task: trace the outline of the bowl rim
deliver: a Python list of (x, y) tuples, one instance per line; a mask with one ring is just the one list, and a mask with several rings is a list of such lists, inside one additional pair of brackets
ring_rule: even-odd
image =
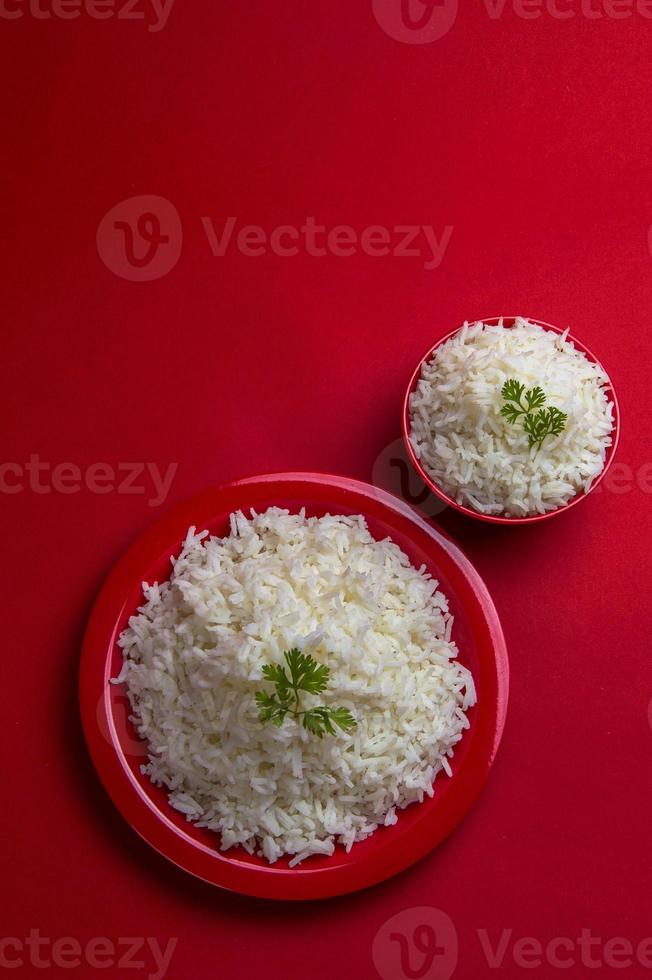
[[(488, 779), (504, 730), (509, 692), (509, 659), (499, 616), (484, 581), (461, 549), (445, 532), (429, 523), (416, 509), (383, 489), (346, 477), (320, 473), (277, 473), (241, 479), (207, 489), (183, 501), (148, 527), (114, 566), (97, 597), (84, 637), (79, 674), (79, 699), (84, 734), (96, 772), (122, 816), (143, 839), (169, 861), (198, 878), (229, 891), (260, 898), (288, 900), (324, 899), (363, 889), (395, 875), (422, 858), (450, 834), (475, 803)], [(245, 495), (247, 508), (271, 497), (302, 496), (314, 487), (316, 496), (306, 503), (338, 502), (376, 519), (387, 520), (402, 534), (409, 524), (418, 538), (439, 548), (439, 559), (455, 579), (457, 595), (465, 604), (466, 618), (478, 643), (479, 666), (485, 687), (484, 704), (475, 720), (472, 739), (455, 790), (442, 797), (438, 807), (425, 811), (415, 827), (400, 828), (392, 845), (388, 839), (357, 860), (320, 867), (283, 868), (276, 865), (257, 867), (240, 860), (236, 853), (215, 851), (175, 824), (135, 776), (123, 750), (117, 728), (113, 697), (116, 687), (109, 684), (115, 643), (123, 614), (131, 609), (134, 586), (162, 555), (174, 554), (190, 524), (208, 525)]]
[(536, 318), (519, 315), (482, 318), (465, 321), (470, 325), (481, 322), (489, 326), (498, 326), (502, 320), (502, 325), (510, 328), (514, 326), (516, 319), (525, 319), (545, 329), (561, 335), (567, 333), (567, 339), (591, 361), (600, 365), (607, 375), (609, 382), (605, 388), (613, 405), (612, 445), (608, 448), (603, 469), (593, 482), (588, 492), (580, 491), (567, 503), (553, 511), (520, 517), (483, 514), (454, 500), (429, 475), (417, 457), (410, 440), (410, 397), (416, 388), (424, 364), (431, 359), (436, 350), (460, 331), (465, 324), (454, 329), (433, 343), (420, 359), (410, 378), (403, 401), (402, 418), (402, 435), (405, 448), (411, 464), (430, 491), (452, 508), (465, 515), (487, 523), (511, 526), (533, 524), (562, 514), (586, 499), (603, 480), (613, 461), (620, 439), (621, 419), (618, 397), (612, 380), (602, 363), (587, 346), (577, 339), (569, 330)]

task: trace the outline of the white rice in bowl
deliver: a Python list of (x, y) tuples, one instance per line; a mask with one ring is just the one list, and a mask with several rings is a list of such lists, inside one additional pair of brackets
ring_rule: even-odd
[[(568, 331), (561, 335), (518, 317), (512, 327), (469, 323), (436, 350), (431, 360), (423, 365), (420, 379), (410, 399), (410, 441), (420, 463), (432, 479), (450, 498), (483, 514), (521, 517), (553, 511), (565, 505), (579, 492), (587, 492), (604, 467), (613, 427), (613, 405), (606, 390), (610, 380), (600, 365), (591, 361), (568, 339)], [(527, 389), (540, 385), (547, 397), (546, 406), (554, 406), (568, 416), (561, 434), (547, 437), (539, 449), (529, 446), (527, 434), (520, 423), (510, 423), (501, 414), (503, 384), (512, 378), (524, 384)]]
[[(168, 582), (143, 586), (144, 602), (119, 640), (125, 660), (116, 684), (125, 682), (138, 734), (147, 741), (149, 762), (141, 769), (156, 785), (166, 787), (171, 805), (200, 827), (220, 832), (222, 851), (238, 844), (272, 862), (287, 853), (293, 866), (313, 854), (332, 855), (337, 841), (349, 849), (380, 827), (397, 822), (397, 811), (434, 793), (433, 783), (440, 772), (451, 775), (450, 758), (469, 723), (465, 713), (477, 701), (471, 673), (458, 662), (447, 601), (423, 566), (417, 570), (392, 540), (375, 541), (361, 516), (309, 517), (274, 508), (262, 514), (232, 514), (230, 534), (222, 539), (190, 529)], [(283, 663), (283, 652), (296, 646), (330, 669), (330, 678), (319, 702), (349, 708), (358, 723), (352, 731), (317, 738), (289, 716), (280, 728), (260, 721), (254, 693), (271, 687), (262, 676), (262, 665)]]

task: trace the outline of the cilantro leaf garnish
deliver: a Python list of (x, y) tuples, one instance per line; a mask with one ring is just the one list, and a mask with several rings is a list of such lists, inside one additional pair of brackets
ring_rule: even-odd
[(326, 690), (330, 674), (330, 668), (317, 662), (310, 656), (294, 648), (284, 653), (285, 665), (263, 665), (262, 670), (264, 678), (275, 686), (275, 693), (256, 692), (255, 699), (259, 712), (259, 719), (263, 722), (270, 722), (281, 728), (288, 715), (302, 722), (304, 729), (322, 739), (325, 733), (336, 734), (336, 727), (345, 732), (351, 731), (357, 724), (349, 709), (320, 706), (300, 710), (300, 692), (316, 695)]
[(524, 430), (528, 434), (530, 447), (537, 445), (539, 450), (543, 442), (548, 435), (558, 435), (564, 430), (567, 415), (553, 406), (547, 409), (542, 409), (534, 415), (526, 415), (523, 424)]
[(541, 387), (537, 386), (529, 390), (525, 390), (525, 385), (511, 378), (502, 385), (501, 394), (506, 403), (501, 409), (501, 414), (510, 424), (514, 424), (523, 416), (522, 422), (524, 431), (528, 434), (529, 448), (536, 446), (538, 452), (548, 435), (557, 436), (565, 429), (567, 415), (554, 407), (544, 408), (546, 396)]

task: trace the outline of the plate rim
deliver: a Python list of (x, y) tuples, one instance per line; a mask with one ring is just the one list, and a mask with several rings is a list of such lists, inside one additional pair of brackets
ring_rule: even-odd
[[(419, 510), (386, 490), (353, 478), (328, 473), (291, 471), (244, 477), (207, 488), (175, 505), (138, 535), (112, 567), (96, 599), (84, 634), (79, 673), (79, 699), (83, 730), (95, 771), (116, 808), (137, 834), (166, 859), (192, 875), (225, 890), (260, 898), (290, 900), (323, 899), (357, 891), (392, 877), (412, 865), (440, 844), (464, 818), (478, 799), (490, 773), (504, 732), (509, 693), (509, 663), (506, 645), (498, 614), (484, 581), (458, 545), (442, 528), (426, 520)], [(136, 566), (148, 567), (161, 556), (161, 537), (170, 536), (179, 523), (193, 524), (191, 512), (201, 513), (209, 504), (219, 511), (219, 498), (243, 488), (280, 486), (278, 497), (283, 498), (283, 486), (300, 483), (355, 495), (358, 503), (372, 500), (408, 521), (444, 550), (474, 593), (490, 640), (497, 696), (492, 707), (491, 738), (476, 749), (481, 766), (472, 770), (474, 778), (456, 791), (457, 804), (430, 840), (414, 841), (399, 854), (385, 853), (380, 869), (370, 853), (364, 862), (307, 870), (253, 866), (229, 856), (230, 852), (214, 851), (192, 838), (168, 819), (142, 789), (130, 769), (121, 750), (110, 705), (110, 663), (119, 622), (127, 605), (126, 593), (133, 592)]]

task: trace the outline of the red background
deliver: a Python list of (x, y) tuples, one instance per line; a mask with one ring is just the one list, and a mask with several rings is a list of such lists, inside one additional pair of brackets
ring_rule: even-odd
[[(546, 941), (590, 928), (601, 939), (650, 937), (651, 672), (649, 664), (650, 362), (649, 293), (652, 266), (647, 233), (652, 220), (650, 102), (652, 19), (520, 18), (510, 9), (493, 21), (479, 0), (466, 3), (449, 35), (423, 46), (400, 43), (381, 31), (368, 1), (274, 4), (177, 1), (164, 30), (151, 34), (142, 21), (1, 19), (5, 138), (2, 223), (12, 246), (3, 264), (3, 461), (24, 465), (32, 453), (48, 464), (141, 461), (179, 464), (169, 497), (159, 508), (148, 506), (150, 494), (33, 492), (0, 493), (4, 594), (1, 936), (25, 938), (33, 928), (48, 937), (180, 937), (167, 977), (375, 978), (371, 942), (387, 919), (405, 909), (430, 905), (450, 915), (461, 943), (456, 979), (492, 977), (477, 938), (478, 928)], [(502, 750), (482, 799), (454, 836), (414, 868), (369, 892), (310, 906), (281, 906), (223, 894), (177, 871), (142, 844), (111, 807), (87, 759), (77, 715), (76, 678), (82, 632), (99, 586), (126, 545), (171, 505), (208, 485), (257, 472), (321, 469), (370, 480), (379, 453), (399, 436), (401, 397), (417, 357), (463, 318), (523, 312), (570, 328), (603, 360), (619, 392), (624, 425), (614, 480), (572, 512), (538, 526), (505, 530), (446, 512), (436, 518), (460, 543), (490, 587), (503, 622), (513, 667), (510, 710)], [(322, 224), (455, 226), (441, 268), (427, 272), (420, 258), (211, 255), (200, 223), (204, 215), (272, 228), (314, 215)], [(126, 282), (103, 265), (94, 239), (103, 215), (126, 197), (159, 194), (179, 209), (185, 234), (179, 263), (169, 274), (154, 282)], [(85, 966), (53, 976), (147, 975)], [(500, 977), (524, 976), (508, 951)], [(578, 955), (572, 977), (595, 976)], [(27, 962), (12, 975), (44, 975)], [(527, 972), (546, 978), (559, 972), (544, 966)], [(620, 976), (650, 975), (638, 964)]]

